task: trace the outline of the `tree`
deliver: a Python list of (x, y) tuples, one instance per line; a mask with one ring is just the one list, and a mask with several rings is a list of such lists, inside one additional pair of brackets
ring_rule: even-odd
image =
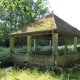
[(48, 11), (47, 6), (46, 8), (44, 3), (48, 2), (44, 0), (36, 0), (38, 1), (30, 0), (1, 0), (0, 3), (1, 4), (0, 7), (0, 16), (1, 24), (5, 25), (4, 26), (4, 29), (1, 30), (5, 33), (4, 37), (5, 35), (5, 41), (9, 40), (8, 34), (13, 31), (16, 30), (17, 30), (29, 24), (34, 21), (36, 20), (34, 19), (39, 19), (43, 17), (44, 15), (45, 17), (45, 15)]

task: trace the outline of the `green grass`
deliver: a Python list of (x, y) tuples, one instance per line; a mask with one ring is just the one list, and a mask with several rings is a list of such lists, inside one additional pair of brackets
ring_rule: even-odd
[(5, 72), (1, 70), (0, 71), (0, 80), (24, 80), (22, 79), (27, 80), (63, 80), (64, 76), (63, 78), (64, 75), (58, 75), (60, 76), (52, 75), (52, 73), (48, 71), (44, 72), (39, 71), (36, 69), (32, 70), (28, 69), (24, 70), (16, 70), (14, 69), (10, 72)]
[[(5, 73), (4, 70), (2, 74), (1, 72), (1, 75), (0, 80), (23, 80), (23, 79), (26, 80), (59, 80), (57, 79), (56, 79), (48, 73), (46, 72), (44, 73), (39, 71), (35, 69), (34, 70), (30, 70), (26, 69), (28, 70), (20, 70), (16, 71), (18, 70), (13, 70), (10, 72), (6, 72), (5, 76), (4, 73)], [(5, 79), (5, 78), (6, 78), (7, 79)]]
[(17, 70), (13, 69), (9, 72), (6, 72), (1, 69), (0, 70), (0, 80), (80, 80), (80, 70), (76, 71), (73, 73), (66, 73), (64, 72), (60, 75), (55, 75), (53, 72), (49, 71), (44, 72), (40, 71), (39, 71), (36, 69), (31, 70), (29, 69), (22, 70), (24, 69), (19, 69)]

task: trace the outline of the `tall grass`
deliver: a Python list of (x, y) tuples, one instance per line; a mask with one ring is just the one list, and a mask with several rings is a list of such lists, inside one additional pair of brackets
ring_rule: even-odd
[[(29, 69), (25, 70), (20, 70), (16, 71), (18, 70), (13, 70), (10, 72), (6, 72), (6, 73), (6, 75), (2, 74), (4, 73), (5, 73), (5, 72), (1, 73), (0, 76), (1, 74), (0, 80), (5, 80), (6, 77), (6, 80), (50, 80), (54, 80), (53, 77), (52, 77), (49, 75), (45, 73), (44, 74), (40, 72), (39, 73), (36, 69), (32, 70), (27, 70)], [(52, 79), (50, 79), (50, 78), (51, 78)]]
[(63, 76), (61, 74), (60, 76), (52, 75), (52, 73), (48, 71), (47, 72), (43, 72), (36, 70), (38, 69), (29, 70), (31, 69), (21, 70), (17, 69), (19, 70), (14, 70), (14, 68), (11, 72), (7, 72), (3, 71), (2, 73), (2, 70), (0, 76), (1, 74), (0, 79), (1, 80), (63, 80)]
[(10, 50), (11, 49), (7, 48), (0, 47), (0, 66), (2, 66), (3, 64), (3, 66), (8, 64), (11, 60), (10, 59)]
[(1, 69), (0, 70), (0, 80), (80, 80), (80, 70), (76, 71), (73, 73), (66, 73), (64, 72), (60, 75), (56, 75), (52, 72), (48, 71), (44, 72), (38, 71), (37, 69), (33, 69), (33, 70), (28, 69), (22, 70), (24, 69), (20, 70), (22, 69), (16, 69), (18, 70), (13, 69), (9, 72), (6, 72)]

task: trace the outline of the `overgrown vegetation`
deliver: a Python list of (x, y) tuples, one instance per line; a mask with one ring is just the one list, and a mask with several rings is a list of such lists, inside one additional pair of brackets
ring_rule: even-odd
[(0, 63), (1, 61), (0, 66), (4, 65), (3, 66), (3, 67), (5, 66), (9, 66), (7, 65), (11, 62), (10, 55), (10, 50), (11, 49), (7, 48), (0, 47)]
[(74, 72), (76, 73), (68, 72), (70, 73), (66, 73), (65, 70), (61, 75), (57, 75), (52, 71), (44, 71), (46, 72), (38, 71), (35, 67), (33, 70), (27, 69), (22, 69), (16, 68), (16, 70), (14, 66), (11, 70), (7, 70), (7, 68), (5, 69), (0, 69), (0, 80), (24, 80), (22, 79), (27, 80), (80, 80), (80, 66), (79, 69)]
[(54, 80), (54, 76), (53, 78), (49, 73), (43, 73), (39, 71), (35, 70), (37, 69), (31, 70), (21, 70), (17, 69), (19, 70), (13, 70), (10, 72), (6, 72), (6, 75), (4, 75), (5, 72), (1, 70), (0, 69), (0, 73), (2, 76), (1, 75), (1, 80), (6, 78), (6, 80), (24, 80), (22, 79), (27, 80)]
[[(61, 75), (56, 76), (54, 73), (54, 72), (49, 71), (45, 72), (38, 71), (37, 69), (31, 70), (27, 69), (23, 70), (22, 68), (22, 70), (18, 69), (14, 70), (16, 69), (12, 68), (14, 69), (10, 72), (6, 72), (6, 73), (5, 75), (5, 70), (4, 72), (1, 68), (0, 71), (0, 80), (4, 80), (6, 77), (6, 80), (16, 80), (16, 78), (22, 80), (24, 77), (24, 80), (27, 80), (25, 79), (30, 80), (69, 80), (73, 79), (76, 80), (80, 80), (80, 75), (79, 77), (80, 73), (80, 65), (78, 69), (77, 67), (77, 70), (74, 72), (69, 71), (68, 73), (63, 72)], [(10, 50), (11, 49), (7, 48), (0, 47), (0, 66), (1, 64), (5, 65), (2, 63), (6, 63), (6, 64), (10, 62)], [(41, 51), (50, 50), (50, 47), (48, 46), (44, 46), (46, 47), (42, 46), (44, 47), (38, 46), (37, 49)], [(26, 46), (23, 47), (15, 48), (15, 51), (20, 52), (22, 51), (23, 52), (27, 50)], [(60, 47), (59, 46), (59, 50), (62, 52), (63, 49), (64, 51), (64, 46)], [(73, 50), (73, 46), (68, 46), (68, 50), (71, 50), (69, 51)]]

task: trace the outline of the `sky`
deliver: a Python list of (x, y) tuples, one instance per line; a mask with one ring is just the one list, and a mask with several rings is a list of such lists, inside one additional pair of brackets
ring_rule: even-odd
[(48, 5), (51, 5), (51, 11), (55, 12), (53, 13), (55, 14), (61, 18), (62, 19), (69, 23), (71, 25), (75, 27), (80, 30), (80, 8), (79, 10), (80, 6), (80, 0), (48, 0), (50, 4)]

